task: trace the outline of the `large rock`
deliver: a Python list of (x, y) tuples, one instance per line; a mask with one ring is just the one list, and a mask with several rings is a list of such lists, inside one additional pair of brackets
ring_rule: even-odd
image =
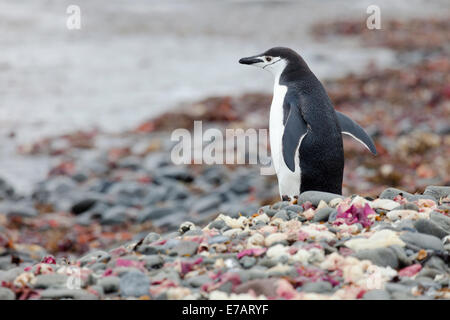
[(441, 227), (443, 229), (448, 232), (450, 232), (450, 217), (435, 211), (434, 211), (430, 213), (430, 219), (435, 223)]
[(421, 233), (428, 234), (437, 237), (441, 239), (450, 234), (450, 232), (447, 231), (440, 227), (439, 225), (432, 221), (427, 219), (419, 219), (414, 223), (415, 229)]
[(415, 201), (421, 199), (428, 199), (436, 201), (436, 200), (437, 199), (432, 196), (428, 195), (414, 195), (405, 191), (395, 188), (387, 188), (380, 194), (379, 198), (382, 199), (388, 199), (393, 200), (396, 196), (400, 195), (407, 199), (409, 201)]
[(398, 258), (396, 254), (392, 249), (388, 248), (376, 248), (378, 249), (360, 250), (353, 255), (360, 260), (369, 260), (373, 263), (380, 266), (385, 267), (389, 266), (394, 269), (396, 269), (399, 267), (399, 263)]
[(308, 201), (312, 203), (312, 204), (317, 207), (322, 199), (324, 201), (327, 203), (336, 198), (341, 198), (341, 199), (345, 198), (342, 195), (325, 192), (317, 191), (308, 191), (301, 193), (298, 199), (298, 204), (302, 204)]
[(406, 232), (400, 236), (400, 239), (415, 249), (427, 249), (439, 251), (444, 251), (444, 246), (440, 239), (436, 237), (431, 235), (414, 232)]
[(438, 200), (445, 197), (450, 196), (450, 186), (429, 186), (425, 189), (424, 194), (424, 195), (429, 196), (431, 196)]

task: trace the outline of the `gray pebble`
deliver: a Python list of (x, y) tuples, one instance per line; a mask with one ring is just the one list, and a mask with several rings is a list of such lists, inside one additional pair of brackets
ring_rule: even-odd
[(4, 287), (0, 287), (0, 300), (15, 300), (15, 295), (13, 291), (9, 289)]
[(173, 248), (171, 253), (172, 255), (185, 256), (193, 256), (197, 251), (199, 244), (195, 242), (191, 241), (181, 241), (180, 243)]
[(111, 293), (119, 291), (120, 285), (120, 278), (115, 276), (106, 276), (108, 277), (104, 277), (98, 280), (98, 285), (102, 287), (105, 294), (106, 293)]
[(245, 269), (248, 269), (252, 267), (256, 264), (257, 261), (256, 258), (247, 256), (245, 256), (240, 259), (241, 266), (242, 265)]
[(337, 219), (337, 215), (338, 213), (336, 209), (334, 209), (329, 215), (328, 222), (331, 222), (329, 223), (333, 222)]
[(397, 256), (394, 251), (389, 248), (378, 248), (374, 249), (361, 250), (353, 254), (357, 258), (360, 260), (369, 260), (373, 263), (377, 265), (385, 267), (389, 266), (394, 269), (398, 268), (399, 264)]
[(433, 222), (437, 224), (443, 229), (447, 232), (450, 232), (450, 217), (435, 211), (434, 211), (430, 213), (430, 218)]
[(62, 299), (66, 298), (78, 300), (97, 300), (98, 298), (97, 296), (84, 290), (78, 289), (56, 289), (50, 288), (52, 289), (48, 289), (41, 291), (40, 296), (43, 299)]
[(159, 268), (164, 264), (164, 260), (161, 255), (153, 254), (152, 255), (148, 255), (146, 256), (142, 259), (145, 263), (145, 267), (148, 269), (152, 269)]
[(372, 290), (367, 292), (366, 292), (363, 297), (363, 300), (387, 300), (391, 299), (390, 293), (384, 290)]
[(427, 249), (441, 251), (445, 249), (440, 239), (434, 236), (429, 235), (420, 233), (407, 232), (399, 236), (402, 240), (408, 244), (414, 249), (415, 248)]
[(155, 220), (160, 218), (165, 217), (174, 213), (178, 210), (172, 207), (160, 207), (162, 208), (155, 207), (151, 207), (149, 208), (145, 208), (139, 213), (138, 218), (138, 222), (140, 223), (144, 222), (148, 220)]
[(317, 191), (307, 191), (300, 194), (300, 195), (298, 199), (298, 204), (302, 204), (308, 201), (310, 202), (316, 207), (318, 206), (321, 200), (325, 201), (327, 203), (336, 198), (340, 198), (343, 199), (343, 196), (341, 195), (325, 192)]
[(162, 237), (157, 233), (153, 232), (149, 232), (151, 233), (147, 234), (143, 241), (143, 244), (149, 244), (156, 241), (160, 239)]
[(304, 284), (301, 288), (302, 292), (317, 293), (324, 293), (332, 291), (333, 288), (329, 281), (318, 281), (316, 282), (309, 282)]
[(196, 276), (188, 278), (186, 281), (187, 282), (189, 286), (197, 288), (200, 287), (205, 284), (212, 281), (207, 275), (198, 275), (200, 276)]
[(325, 207), (316, 211), (314, 216), (312, 220), (314, 222), (328, 221), (330, 215), (335, 209), (329, 207)]
[(107, 262), (109, 261), (111, 257), (108, 253), (104, 251), (98, 250), (99, 251), (94, 251), (86, 255), (79, 259), (81, 266), (83, 266), (88, 263), (97, 262)]
[(289, 217), (286, 210), (281, 210), (277, 212), (274, 216), (274, 218), (279, 218), (285, 221), (286, 221), (290, 218)]
[(414, 224), (415, 227), (418, 232), (431, 235), (437, 237), (441, 239), (450, 234), (450, 232), (448, 232), (443, 229), (437, 224), (431, 220), (425, 219), (418, 219)]
[(139, 297), (145, 295), (149, 295), (150, 280), (144, 273), (137, 271), (131, 271), (126, 273), (120, 278), (120, 282), (119, 286), (120, 288), (120, 292), (122, 296), (130, 296)]
[(450, 195), (450, 186), (429, 186), (425, 189), (424, 194), (424, 195), (431, 196), (438, 200), (442, 198), (444, 198)]
[(219, 236), (215, 236), (209, 239), (208, 242), (210, 244), (224, 243), (230, 241), (230, 238), (226, 236), (218, 235)]
[(211, 229), (215, 228), (215, 229), (219, 230), (226, 226), (226, 223), (222, 220), (216, 220), (214, 221), (209, 224), (209, 228)]
[(68, 281), (68, 277), (67, 275), (59, 274), (53, 273), (55, 274), (48, 274), (38, 275), (35, 280), (34, 287), (34, 288), (38, 289), (55, 288), (67, 288)]
[(272, 209), (279, 210), (284, 208), (288, 206), (289, 206), (290, 202), (288, 201), (279, 201), (272, 205)]

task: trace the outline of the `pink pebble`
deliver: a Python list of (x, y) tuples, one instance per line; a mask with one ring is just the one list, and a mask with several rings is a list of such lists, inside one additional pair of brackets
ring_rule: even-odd
[(399, 276), (404, 277), (411, 277), (418, 273), (422, 268), (421, 264), (413, 264), (413, 265), (406, 267), (402, 269), (398, 272)]

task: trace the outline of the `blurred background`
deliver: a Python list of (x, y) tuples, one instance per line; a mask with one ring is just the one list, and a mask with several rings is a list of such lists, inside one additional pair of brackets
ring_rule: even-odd
[[(52, 252), (79, 252), (134, 237), (151, 229), (171, 230), (187, 219), (203, 224), (219, 212), (251, 214), (261, 205), (278, 200), (276, 177), (260, 177), (258, 166), (172, 166), (168, 157), (173, 144), (169, 139), (171, 130), (181, 127), (191, 128), (193, 120), (203, 120), (213, 128), (267, 128), (273, 81), (271, 74), (237, 64), (239, 58), (260, 53), (274, 46), (288, 46), (299, 52), (326, 87), (337, 108), (363, 125), (375, 140), (380, 154), (376, 159), (356, 143), (345, 138), (346, 158), (344, 193), (375, 196), (386, 187), (393, 186), (412, 192), (421, 191), (428, 185), (447, 185), (450, 181), (450, 135), (449, 23), (450, 9), (449, 1), (351, 1), (331, 0), (281, 1), (197, 0), (125, 1), (0, 1), (0, 200), (3, 232), (18, 242), (37, 243)], [(73, 3), (81, 8), (81, 30), (68, 30), (66, 8)], [(378, 5), (381, 10), (381, 30), (367, 30), (368, 5)]]

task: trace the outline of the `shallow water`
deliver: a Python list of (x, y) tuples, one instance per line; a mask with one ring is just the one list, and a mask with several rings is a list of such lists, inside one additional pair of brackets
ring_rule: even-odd
[[(0, 176), (6, 177), (21, 191), (29, 191), (32, 183), (44, 178), (51, 160), (44, 158), (26, 158), (15, 154), (16, 145), (45, 136), (95, 126), (108, 131), (120, 131), (131, 127), (142, 121), (184, 101), (190, 101), (213, 95), (234, 94), (251, 91), (270, 92), (272, 88), (271, 74), (237, 64), (239, 57), (256, 54), (276, 45), (289, 46), (299, 51), (320, 79), (335, 77), (350, 72), (360, 72), (371, 60), (381, 67), (394, 65), (395, 61), (393, 53), (384, 49), (363, 48), (356, 41), (338, 39), (325, 43), (317, 43), (307, 34), (311, 24), (345, 17), (367, 19), (366, 9), (369, 4), (380, 4), (382, 16), (403, 17), (445, 14), (441, 8), (445, 1), (426, 2), (422, 1), (360, 1), (353, 3), (338, 0), (289, 2), (285, 1), (125, 1), (114, 0), (106, 2), (82, 0), (76, 1), (81, 9), (81, 30), (67, 30), (66, 25), (66, 8), (72, 1), (0, 1), (0, 7), (0, 143)], [(13, 132), (15, 137), (7, 137)]]

